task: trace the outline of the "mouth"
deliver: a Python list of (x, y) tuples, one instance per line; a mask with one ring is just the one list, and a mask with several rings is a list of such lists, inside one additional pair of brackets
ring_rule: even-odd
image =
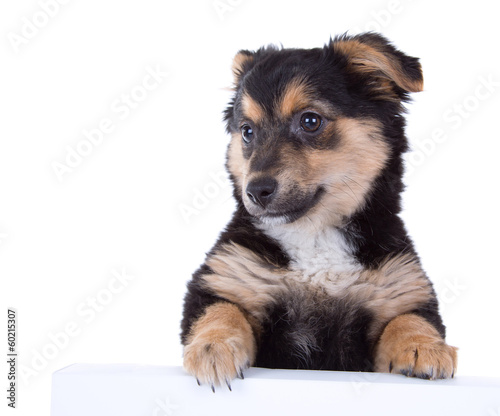
[(292, 200), (288, 201), (287, 205), (292, 207), (289, 209), (281, 209), (274, 211), (268, 210), (259, 215), (256, 216), (259, 220), (266, 224), (270, 224), (275, 225), (292, 223), (305, 215), (318, 204), (325, 191), (322, 187), (319, 187), (312, 196), (301, 201), (299, 205), (297, 205), (297, 201)]

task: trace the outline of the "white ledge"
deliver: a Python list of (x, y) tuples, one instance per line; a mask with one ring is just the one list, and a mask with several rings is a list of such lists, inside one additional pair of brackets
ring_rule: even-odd
[(500, 416), (500, 378), (460, 377), (450, 380), (429, 381), (388, 374), (320, 371), (249, 369), (245, 372), (245, 380), (232, 380), (232, 392), (225, 386), (217, 387), (214, 395), (209, 386), (198, 386), (196, 380), (179, 367), (150, 366), (123, 364), (106, 365), (94, 364), (75, 364), (53, 373), (51, 416), (121, 416), (242, 415), (340, 415), (448, 415), (473, 415)]

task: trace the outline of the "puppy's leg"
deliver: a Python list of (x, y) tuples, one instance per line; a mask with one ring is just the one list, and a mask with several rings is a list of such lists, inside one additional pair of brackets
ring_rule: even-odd
[(423, 318), (414, 314), (403, 314), (391, 320), (384, 330), (375, 351), (375, 369), (379, 372), (401, 373), (405, 375), (428, 379), (449, 378), (453, 377), (456, 369), (457, 357), (456, 348), (448, 345), (433, 326)]
[(236, 305), (226, 302), (218, 302), (207, 307), (203, 315), (193, 324), (184, 349), (184, 366), (187, 371), (196, 377), (199, 383), (206, 383), (212, 386), (226, 383), (230, 389), (230, 381), (238, 376), (242, 378), (242, 371), (252, 365), (255, 359), (256, 351), (256, 342), (251, 325), (243, 313)]

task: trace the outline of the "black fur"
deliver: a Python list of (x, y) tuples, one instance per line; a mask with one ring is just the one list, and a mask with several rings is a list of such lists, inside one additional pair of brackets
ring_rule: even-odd
[[(303, 292), (296, 292), (291, 295), (279, 300), (270, 312), (269, 319), (264, 327), (264, 331), (261, 335), (260, 344), (255, 366), (260, 367), (294, 369), (336, 370), (353, 371), (372, 371), (371, 343), (367, 336), (367, 332), (372, 319), (370, 312), (362, 308), (334, 298), (316, 298), (310, 299), (308, 294)], [(305, 307), (310, 305), (315, 307)]]

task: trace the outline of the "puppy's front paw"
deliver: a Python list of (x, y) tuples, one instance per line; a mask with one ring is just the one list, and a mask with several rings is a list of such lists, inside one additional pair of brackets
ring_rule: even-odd
[(199, 383), (207, 383), (213, 388), (225, 382), (231, 390), (230, 381), (237, 377), (243, 378), (243, 370), (250, 366), (252, 352), (247, 350), (243, 344), (243, 342), (236, 337), (229, 337), (225, 340), (217, 339), (211, 339), (205, 338), (192, 343), (186, 346), (184, 352), (184, 368), (191, 374), (195, 376)]
[(439, 379), (452, 378), (455, 374), (457, 362), (457, 348), (447, 345), (437, 332), (434, 327), (422, 318), (415, 315), (403, 315), (396, 318), (388, 324), (382, 335), (377, 348), (375, 362), (376, 371), (403, 374), (407, 376), (429, 379)]
[(204, 383), (209, 384), (215, 392), (215, 387), (224, 383), (231, 389), (230, 381), (237, 377), (243, 378), (243, 370), (247, 368), (252, 364), (255, 357), (256, 349), (252, 328), (242, 313), (235, 305), (221, 303), (210, 306), (204, 314), (195, 324), (187, 344), (184, 349), (184, 368), (197, 379), (199, 384)]
[(410, 342), (401, 347), (401, 351), (396, 351), (389, 363), (388, 372), (397, 373), (425, 379), (438, 379), (453, 378), (456, 368), (457, 355), (455, 347), (450, 346), (443, 342), (437, 343), (428, 343)]

